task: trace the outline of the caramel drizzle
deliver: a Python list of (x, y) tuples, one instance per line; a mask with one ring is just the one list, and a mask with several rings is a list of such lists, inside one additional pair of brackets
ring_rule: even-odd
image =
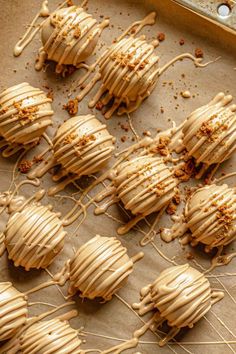
[[(5, 90), (0, 96), (0, 104), (1, 108), (0, 113), (0, 132), (6, 141), (12, 144), (33, 144), (37, 143), (40, 137), (48, 126), (53, 124), (51, 118), (54, 112), (50, 109), (48, 109), (52, 100), (46, 97), (45, 93), (39, 89), (34, 88), (27, 83), (22, 83)], [(21, 121), (17, 114), (18, 110), (14, 105), (18, 103), (21, 109), (26, 109), (35, 108), (36, 110), (33, 114), (33, 120), (28, 119), (24, 121), (24, 125), (22, 125)]]
[(15, 266), (22, 265), (27, 271), (31, 268), (45, 268), (52, 262), (57, 253), (62, 249), (66, 232), (63, 230), (62, 223), (59, 218), (60, 214), (52, 212), (50, 207), (38, 205), (30, 205), (22, 210), (21, 212), (17, 212), (11, 216), (7, 224), (5, 234), (6, 235), (5, 242), (8, 253), (8, 258), (13, 260)]
[[(99, 26), (96, 20), (90, 15), (85, 12), (82, 7), (71, 6), (64, 9), (63, 16), (63, 20), (59, 23), (61, 24), (55, 23), (53, 32), (39, 52), (39, 56), (36, 63), (35, 67), (37, 70), (41, 70), (46, 59), (57, 61), (56, 73), (61, 73), (64, 64), (70, 64), (77, 66), (81, 61), (80, 57), (83, 55), (94, 40), (101, 35), (103, 29), (108, 26), (110, 20), (104, 20)], [(76, 28), (81, 28), (80, 36), (73, 36), (68, 42), (68, 37), (73, 31), (75, 32)], [(50, 17), (51, 24), (53, 25), (54, 21), (54, 17), (56, 18), (58, 12), (54, 12)], [(62, 41), (66, 46), (67, 48), (61, 47)], [(55, 60), (55, 53), (60, 57)], [(66, 41), (63, 37), (66, 36)]]
[(96, 297), (100, 297), (107, 301), (111, 299), (113, 294), (125, 283), (128, 277), (133, 270), (133, 263), (143, 257), (142, 251), (131, 259), (127, 256), (127, 249), (121, 245), (120, 241), (114, 238), (102, 237), (97, 235), (92, 239), (79, 248), (69, 265), (69, 272), (68, 269), (68, 263), (60, 274), (54, 278), (59, 281), (63, 278), (65, 281), (69, 275), (70, 281), (69, 294), (73, 294), (78, 291), (80, 291), (80, 296), (92, 299)]

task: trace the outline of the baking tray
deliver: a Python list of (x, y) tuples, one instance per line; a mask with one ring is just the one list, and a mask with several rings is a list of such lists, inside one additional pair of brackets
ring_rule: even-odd
[[(88, 11), (101, 21), (100, 15), (110, 16), (112, 26), (103, 32), (96, 54), (100, 53), (104, 44), (108, 44), (130, 24), (154, 9), (157, 13), (156, 24), (143, 30), (149, 40), (155, 38), (159, 32), (165, 33), (166, 38), (156, 50), (160, 57), (160, 66), (180, 53), (187, 52), (194, 53), (195, 48), (202, 48), (205, 61), (221, 58), (204, 69), (195, 68), (191, 61), (181, 61), (162, 75), (153, 93), (131, 117), (133, 126), (140, 136), (148, 129), (154, 137), (158, 129), (165, 129), (171, 126), (173, 120), (178, 124), (183, 121), (190, 112), (201, 105), (207, 103), (216, 93), (223, 91), (236, 96), (235, 84), (236, 74), (236, 42), (234, 34), (186, 9), (169, 0), (161, 1), (126, 0), (114, 1), (97, 0), (88, 2)], [(75, 297), (76, 305), (80, 315), (70, 322), (75, 329), (83, 326), (86, 333), (84, 348), (107, 349), (125, 339), (131, 338), (133, 331), (141, 327), (142, 323), (121, 299), (130, 304), (139, 300), (139, 290), (145, 285), (153, 281), (161, 271), (175, 262), (181, 264), (188, 262), (199, 270), (209, 268), (210, 264), (209, 256), (200, 249), (194, 249), (188, 246), (182, 248), (178, 240), (166, 245), (157, 234), (154, 242), (156, 249), (150, 244), (141, 249), (145, 253), (144, 259), (135, 264), (135, 269), (126, 286), (118, 292), (119, 298), (115, 297), (105, 305), (95, 301), (82, 301), (79, 297)], [(65, 79), (55, 75), (49, 66), (46, 71), (36, 72), (34, 68), (34, 60), (41, 44), (38, 36), (19, 57), (13, 58), (13, 48), (26, 26), (37, 12), (41, 2), (34, 0), (16, 0), (8, 1), (0, 0), (1, 8), (0, 56), (1, 68), (0, 90), (26, 80), (33, 86), (43, 88), (48, 85), (54, 92), (54, 126), (47, 131), (52, 136), (58, 124), (68, 118), (68, 114), (62, 109), (62, 105), (68, 101), (67, 90), (80, 74), (77, 72)], [(235, 313), (236, 307), (235, 258), (229, 265), (217, 268), (208, 276), (213, 289), (225, 289), (225, 298), (214, 306), (191, 330), (182, 331), (176, 341), (161, 349), (154, 343), (159, 339), (149, 331), (143, 336), (137, 348), (127, 351), (127, 353), (182, 353), (207, 354), (213, 350), (215, 354), (236, 352)], [(117, 205), (108, 210), (111, 217), (106, 215), (94, 216), (91, 208), (88, 216), (79, 229), (76, 236), (69, 236), (74, 232), (75, 224), (67, 228), (68, 234), (64, 249), (49, 268), (53, 274), (60, 270), (65, 260), (72, 256), (75, 249), (97, 233), (106, 236), (116, 235), (128, 249), (129, 255), (135, 255), (141, 248), (139, 242), (143, 235), (136, 230), (130, 231), (126, 236), (118, 237), (116, 231), (119, 224), (113, 219), (126, 220), (126, 216)], [(34, 271), (26, 272), (9, 262), (6, 253), (0, 260), (0, 281), (11, 280), (15, 287), (23, 291), (50, 279), (46, 271)], [(117, 137), (116, 149), (122, 149), (133, 143), (131, 130), (127, 133), (121, 129), (120, 124), (126, 122), (128, 118), (115, 116), (106, 123), (111, 133)], [(45, 301), (52, 304), (59, 304), (65, 301), (55, 286), (30, 295), (30, 302)], [(8, 190), (16, 157), (7, 159), (1, 158), (0, 178), (0, 190)], [(71, 206), (71, 202), (64, 198), (58, 204), (58, 199), (47, 197), (41, 203), (51, 203), (55, 209), (65, 214)], [(87, 104), (91, 94), (79, 104), (79, 114), (85, 114), (93, 111), (102, 122), (104, 118), (99, 111), (88, 109)], [(235, 165), (235, 158), (224, 163), (218, 173), (234, 171)], [(31, 314), (38, 314), (48, 310), (48, 306), (34, 304), (29, 309)], [(51, 175), (47, 174), (42, 180), (41, 187), (46, 188), (52, 184)], [(169, 216), (164, 215), (158, 227), (172, 225)], [(27, 198), (37, 189), (26, 187), (21, 190)], [(181, 98), (180, 91), (189, 90), (193, 96), (189, 99)], [(58, 3), (56, 0), (50, 0), (49, 5), (50, 9), (55, 9)], [(64, 194), (69, 195), (77, 191), (70, 185)], [(189, 250), (194, 254), (194, 260), (186, 260)], [(1, 229), (3, 229), (7, 218), (6, 214), (1, 220)], [(85, 177), (80, 184), (87, 185), (88, 181)], [(15, 173), (18, 181), (25, 177)], [(120, 138), (127, 135), (127, 139), (123, 144)], [(185, 44), (180, 47), (179, 40), (184, 39)], [(230, 244), (228, 251), (234, 250), (234, 244)], [(233, 178), (228, 181), (229, 185), (235, 184)]]

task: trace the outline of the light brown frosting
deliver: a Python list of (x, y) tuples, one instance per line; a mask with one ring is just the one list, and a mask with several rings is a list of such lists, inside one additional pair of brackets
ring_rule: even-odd
[(110, 300), (115, 292), (125, 284), (129, 275), (133, 270), (133, 262), (127, 254), (127, 249), (123, 247), (119, 240), (113, 237), (102, 237), (97, 235), (78, 249), (78, 250), (70, 263), (70, 284), (69, 293), (74, 293), (79, 290), (81, 297), (85, 297), (92, 299), (99, 297), (103, 298), (105, 300)]
[(131, 112), (137, 109), (143, 100), (149, 96), (154, 88), (158, 77), (158, 65), (159, 57), (154, 54), (154, 45), (146, 41), (144, 36), (137, 38), (132, 36), (124, 38), (112, 45), (104, 55), (99, 63), (99, 71), (101, 75), (102, 85), (99, 91), (90, 106), (92, 106), (99, 100), (102, 95), (106, 92), (104, 103), (107, 103), (114, 98), (114, 102), (112, 108), (106, 113), (105, 117), (108, 118), (112, 115), (115, 110), (118, 109), (118, 115), (122, 114), (125, 112)]
[(54, 258), (61, 250), (64, 244), (64, 238), (66, 234), (64, 230), (58, 213), (52, 212), (50, 206), (44, 206), (37, 204), (39, 205), (31, 205), (27, 206), (21, 211), (14, 213), (10, 218), (7, 224), (5, 234), (5, 242), (8, 253), (8, 258), (13, 260), (15, 266), (21, 266), (28, 270), (31, 268), (45, 268), (52, 262)]
[(54, 319), (47, 321), (43, 321), (36, 323), (28, 328), (23, 334), (20, 339), (20, 349), (22, 354), (44, 354), (48, 353), (53, 354), (60, 354), (64, 353), (69, 354), (78, 354), (83, 352), (80, 349), (81, 340), (78, 337), (78, 332), (69, 325), (68, 321), (63, 321), (59, 319)]
[(232, 101), (232, 96), (220, 93), (215, 96), (215, 98), (206, 105), (201, 107), (196, 110), (188, 117), (183, 126), (183, 145), (187, 150), (189, 156), (193, 156), (196, 160), (197, 163), (204, 163), (208, 165), (220, 163), (229, 158), (236, 149), (236, 105), (227, 106)]
[(193, 244), (202, 243), (206, 245), (208, 250), (209, 250), (215, 247), (224, 246), (232, 242), (236, 237), (236, 192), (235, 188), (229, 188), (227, 184), (219, 186), (214, 184), (197, 189), (195, 193), (188, 199), (185, 210), (186, 221), (188, 228), (192, 231)]
[(0, 342), (10, 338), (14, 336), (19, 328), (25, 324), (27, 318), (28, 312), (27, 307), (26, 296), (14, 288), (10, 282), (0, 282)]
[(177, 185), (177, 181), (174, 177), (171, 171), (161, 158), (146, 155), (133, 158), (129, 161), (124, 162), (119, 165), (117, 169), (117, 175), (114, 180), (114, 184), (117, 188), (116, 192), (118, 197), (123, 203), (126, 209), (130, 210), (135, 215), (141, 214), (144, 216), (151, 214), (151, 213), (160, 211), (163, 207), (168, 205), (175, 193), (175, 188)]
[(107, 22), (102, 25), (98, 25), (97, 21), (89, 14), (83, 10), (83, 8), (75, 6), (71, 6), (66, 8), (62, 8), (52, 13), (48, 19), (44, 23), (42, 27), (41, 37), (42, 39), (43, 47), (40, 51), (39, 56), (38, 63), (36, 63), (36, 68), (41, 69), (43, 62), (47, 59), (52, 60), (58, 63), (56, 71), (60, 73), (62, 65), (72, 65), (77, 66), (92, 54), (97, 43), (103, 27), (104, 27), (108, 24)]
[(113, 143), (115, 139), (109, 134), (105, 124), (102, 124), (94, 115), (87, 115), (85, 116), (77, 116), (69, 119), (59, 127), (59, 128), (53, 142), (54, 152), (54, 157), (57, 162), (61, 164), (64, 169), (69, 173), (73, 173), (79, 176), (92, 174), (102, 169), (106, 164), (110, 158), (114, 149)]
[(44, 132), (49, 125), (52, 125), (52, 121), (51, 117), (53, 113), (51, 106), (52, 100), (46, 96), (46, 95), (42, 90), (33, 87), (26, 83), (21, 83), (21, 84), (13, 86), (7, 89), (0, 94), (0, 134), (8, 143), (24, 144), (28, 144), (33, 142), (37, 143)]
[(185, 327), (192, 327), (211, 307), (211, 292), (210, 283), (204, 275), (195, 269), (189, 266), (189, 264), (185, 264), (183, 265), (170, 267), (161, 272), (155, 281), (150, 285), (142, 289), (141, 294), (142, 299), (141, 303), (132, 305), (133, 307), (139, 309), (139, 313), (143, 314), (155, 308), (160, 312), (160, 316), (167, 321), (169, 326), (178, 328)]

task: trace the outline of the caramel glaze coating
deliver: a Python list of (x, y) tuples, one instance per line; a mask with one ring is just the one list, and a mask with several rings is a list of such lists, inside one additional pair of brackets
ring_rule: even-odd
[(185, 210), (186, 221), (188, 226), (192, 233), (193, 241), (196, 244), (200, 242), (206, 245), (208, 250), (210, 250), (215, 247), (225, 246), (233, 241), (236, 237), (236, 192), (235, 188), (229, 188), (227, 184), (219, 186), (212, 184), (214, 185), (205, 186), (196, 190), (190, 198), (188, 199)]
[(117, 189), (117, 196), (123, 203), (126, 209), (130, 210), (135, 215), (141, 215), (145, 216), (151, 214), (151, 213), (160, 211), (163, 207), (168, 205), (175, 193), (175, 188), (177, 185), (177, 181), (168, 167), (161, 158), (150, 156), (141, 156), (120, 164), (117, 170), (117, 175), (114, 180), (114, 184)]
[(46, 94), (40, 89), (32, 87), (27, 83), (24, 83), (10, 87), (0, 94), (0, 134), (7, 142), (26, 145), (33, 142), (37, 143), (48, 126), (52, 125), (52, 121), (51, 117), (53, 113), (51, 106), (52, 100), (46, 96)]
[(78, 291), (82, 294), (79, 296), (91, 299), (98, 297), (102, 298), (106, 301), (110, 300), (115, 292), (125, 284), (129, 275), (133, 270), (133, 262), (127, 254), (127, 249), (121, 245), (120, 241), (113, 237), (102, 237), (97, 235), (78, 249), (70, 264), (70, 284), (69, 293), (74, 293)]
[(70, 6), (70, 7), (57, 10), (46, 20), (42, 28), (41, 36), (44, 50), (48, 59), (56, 62), (60, 65), (72, 65), (76, 66), (80, 63), (84, 61), (91, 55), (95, 48), (100, 34), (100, 30), (96, 20), (89, 14), (84, 11), (83, 8), (75, 6)]
[(13, 260), (15, 266), (21, 266), (28, 270), (32, 268), (46, 268), (53, 260), (56, 255), (60, 252), (63, 247), (66, 233), (63, 228), (62, 222), (59, 218), (59, 214), (52, 212), (49, 207), (38, 205), (28, 205), (21, 211), (14, 213), (10, 218), (7, 224), (5, 234), (5, 242), (8, 253), (8, 258)]
[(197, 109), (188, 117), (183, 126), (183, 146), (188, 150), (188, 155), (194, 157), (197, 163), (205, 163), (206, 165), (217, 164), (222, 162), (228, 159), (236, 149), (236, 104), (228, 106), (232, 99), (231, 95), (226, 95), (223, 93), (218, 93), (212, 101), (208, 104)]
[(80, 349), (81, 340), (78, 337), (78, 331), (72, 328), (67, 321), (63, 321), (59, 319), (54, 319), (47, 321), (42, 321), (34, 324), (27, 329), (23, 334), (20, 339), (20, 348), (22, 354), (44, 354), (48, 353), (53, 354), (60, 354), (64, 353), (69, 354), (79, 354), (83, 352)]
[(0, 342), (11, 338), (15, 335), (19, 328), (21, 328), (25, 324), (28, 314), (26, 296), (14, 288), (10, 282), (0, 282)]
[(106, 125), (101, 123), (94, 115), (87, 115), (85, 116), (77, 116), (69, 119), (60, 126), (55, 137), (53, 142), (54, 150), (54, 157), (57, 162), (61, 164), (64, 169), (69, 173), (77, 174), (78, 176), (87, 175), (97, 172), (105, 166), (112, 155), (114, 148), (113, 144), (114, 138), (109, 133), (106, 128)]

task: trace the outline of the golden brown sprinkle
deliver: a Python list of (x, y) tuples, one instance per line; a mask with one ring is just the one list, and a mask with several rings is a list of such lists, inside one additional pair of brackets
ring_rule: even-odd
[(66, 103), (68, 104), (63, 105), (63, 107), (70, 115), (74, 115), (77, 114), (78, 110), (78, 101), (75, 97), (75, 99), (70, 100)]

